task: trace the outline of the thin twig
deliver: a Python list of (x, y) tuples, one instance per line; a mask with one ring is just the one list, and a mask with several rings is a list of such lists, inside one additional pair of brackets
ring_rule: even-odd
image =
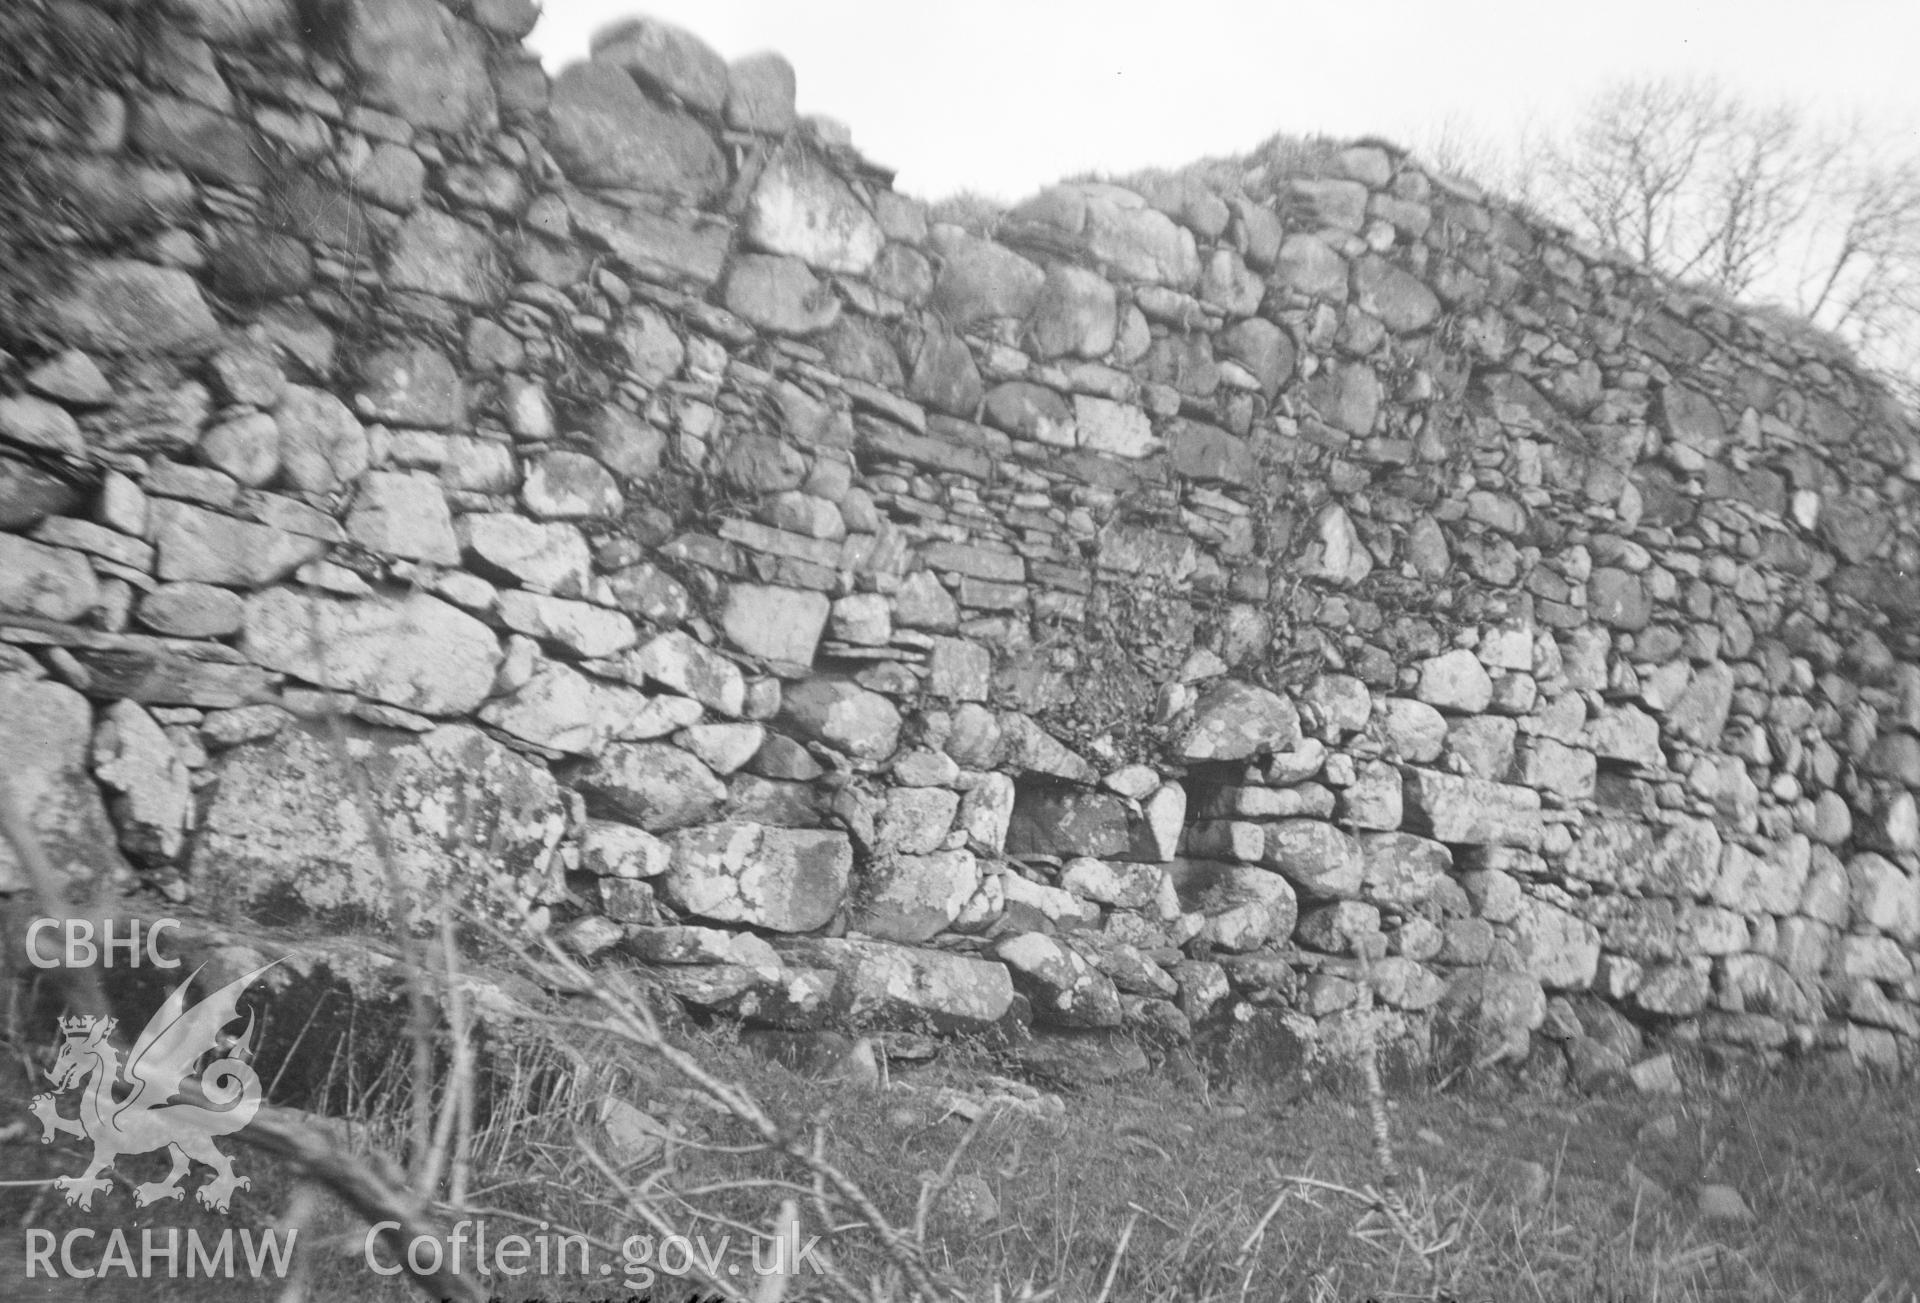
[(961, 1157), (981, 1129), (988, 1114), (982, 1112), (964, 1131), (937, 1176), (931, 1181), (923, 1181), (917, 1202), (913, 1227), (913, 1241), (924, 1249), (927, 1218), (933, 1203), (951, 1182)]
[(1125, 1224), (1104, 1278), (1103, 1283), (1094, 1303), (1105, 1303), (1108, 1299), (1122, 1259), (1125, 1253), (1138, 1220), (1138, 1214), (1130, 1214)]

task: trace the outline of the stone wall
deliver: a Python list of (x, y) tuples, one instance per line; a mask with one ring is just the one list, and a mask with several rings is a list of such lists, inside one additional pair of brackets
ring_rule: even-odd
[(786, 1027), (838, 1020), (1275, 1035), (1311, 1056), (1381, 1034), (1424, 1056), (1437, 1029), (1591, 1083), (1629, 1072), (1664, 1038), (1909, 1067), (1920, 1050), (1920, 668), (1914, 424), (1845, 361), (1744, 311), (1693, 295), (1377, 143), (1335, 148), (1293, 177), (1250, 172), (1243, 187), (1060, 185), (1007, 213), (991, 240), (936, 223), (828, 123), (795, 119), (793, 70), (772, 54), (726, 64), (691, 36), (641, 19), (602, 34), (593, 60), (549, 79), (519, 44), (535, 17), (529, 0), (94, 1), (47, 11), (94, 61), (61, 110), (14, 123), (21, 170), (54, 205), (0, 380), (0, 768), (76, 879), (142, 887), (225, 918), (328, 931), (428, 919), (440, 897), (532, 916), (582, 952), (641, 963), (688, 1004)]

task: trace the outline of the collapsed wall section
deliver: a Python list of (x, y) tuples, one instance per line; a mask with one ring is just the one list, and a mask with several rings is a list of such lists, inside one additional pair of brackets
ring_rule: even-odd
[(1635, 1068), (1650, 1034), (1901, 1067), (1920, 1050), (1920, 700), (1912, 421), (1842, 359), (1754, 314), (1691, 294), (1374, 143), (1327, 149), (1315, 165), (1218, 193), (1196, 183), (1055, 186), (980, 234), (935, 222), (827, 124), (795, 118), (792, 70), (775, 55), (726, 64), (690, 35), (641, 19), (601, 34), (592, 60), (549, 78), (518, 45), (535, 18), (526, 0), (100, 3), (48, 9), (67, 36), (113, 58), (18, 134), (25, 175), (58, 205), (0, 376), (0, 764), (58, 862), (80, 881), (137, 882), (229, 917), (321, 929), (391, 925), (390, 858), (423, 925), (440, 897), (533, 916), (584, 954), (622, 953), (691, 1005), (785, 1027), (891, 1018), (950, 1028), (1260, 1028), (1333, 1056), (1377, 1033), (1424, 1051), (1435, 1026), (1596, 1082)]

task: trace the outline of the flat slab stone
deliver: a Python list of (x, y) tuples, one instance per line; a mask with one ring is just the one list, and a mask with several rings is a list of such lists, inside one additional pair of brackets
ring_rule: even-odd
[(589, 812), (597, 817), (629, 823), (654, 832), (669, 831), (700, 823), (716, 813), (727, 798), (727, 788), (702, 762), (686, 751), (663, 742), (610, 744), (594, 762), (574, 778), (574, 785), (584, 798)]
[(835, 992), (835, 1013), (854, 1024), (928, 1024), (941, 1033), (985, 1032), (1008, 1014), (1014, 995), (1010, 973), (1004, 964), (961, 955), (877, 941), (848, 938), (822, 938), (787, 944), (783, 950), (790, 963), (800, 962), (834, 970), (841, 976)]
[(588, 241), (604, 247), (615, 260), (648, 281), (703, 290), (719, 279), (730, 244), (729, 230), (724, 224), (658, 215), (639, 209), (620, 209), (572, 191), (565, 197), (574, 231)]
[(345, 600), (274, 587), (248, 598), (242, 651), (256, 663), (324, 687), (352, 692), (426, 715), (458, 715), (474, 710), (489, 695), (502, 654), (493, 633), (475, 618), (425, 593)]
[(1538, 849), (1543, 833), (1540, 794), (1532, 789), (1411, 767), (1402, 769), (1404, 806), (1407, 829), (1452, 845), (1501, 845)]
[(88, 672), (87, 694), (101, 700), (131, 699), (140, 703), (218, 708), (238, 707), (257, 700), (272, 684), (274, 678), (233, 648), (217, 643), (133, 634), (112, 634), (64, 625), (32, 629), (9, 627), (0, 619), (0, 640), (18, 645), (61, 647)]

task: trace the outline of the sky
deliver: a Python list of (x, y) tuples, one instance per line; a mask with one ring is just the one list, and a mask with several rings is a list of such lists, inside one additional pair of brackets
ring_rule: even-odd
[(1626, 77), (1712, 76), (1754, 101), (1788, 100), (1821, 117), (1858, 122), (1909, 155), (1920, 156), (1920, 0), (1212, 0), (550, 0), (530, 41), (552, 71), (584, 55), (593, 30), (641, 12), (694, 31), (728, 59), (771, 48), (797, 68), (799, 109), (839, 119), (867, 158), (898, 170), (897, 189), (932, 199), (966, 189), (1014, 201), (1061, 177), (1090, 170), (1119, 173), (1245, 151), (1274, 133), (1382, 136), (1420, 150), (1450, 125), (1510, 147), (1522, 127), (1564, 124), (1601, 88)]

